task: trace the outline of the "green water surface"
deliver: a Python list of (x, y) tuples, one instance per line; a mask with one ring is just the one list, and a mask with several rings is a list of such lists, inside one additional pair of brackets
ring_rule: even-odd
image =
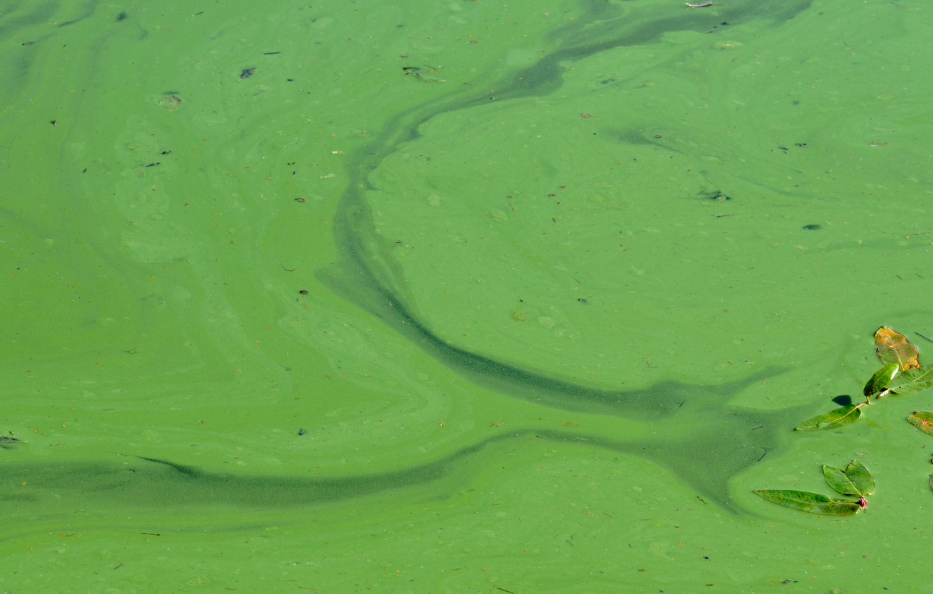
[[(0, 434), (20, 440), (0, 448), (0, 590), (7, 592), (560, 592), (924, 592), (929, 581), (930, 439), (902, 420), (910, 411), (933, 407), (933, 391), (882, 402), (854, 426), (812, 435), (794, 434), (794, 425), (852, 395), (878, 366), (871, 334), (886, 323), (931, 353), (933, 88), (929, 59), (933, 8), (919, 1), (736, 0), (701, 9), (655, 0), (244, 2), (33, 2), (0, 6), (0, 248), (3, 339), (0, 346)], [(750, 492), (762, 488), (826, 491), (818, 465), (843, 466), (854, 458), (870, 467), (879, 485), (868, 509), (856, 517), (824, 518), (775, 507)]]

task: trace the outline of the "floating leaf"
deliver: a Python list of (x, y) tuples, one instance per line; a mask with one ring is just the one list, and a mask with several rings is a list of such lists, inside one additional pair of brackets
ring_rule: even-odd
[(916, 411), (906, 418), (907, 420), (916, 427), (927, 434), (933, 435), (933, 413), (924, 411)]
[(906, 337), (887, 326), (883, 326), (875, 332), (874, 341), (877, 346), (876, 353), (879, 359), (886, 364), (897, 363), (901, 371), (920, 367), (918, 359), (919, 353), (918, 348), (908, 341)]
[(813, 431), (833, 429), (846, 425), (855, 421), (861, 416), (861, 408), (857, 405), (848, 405), (809, 419), (794, 429), (797, 431)]
[(875, 482), (869, 470), (859, 461), (853, 460), (846, 468), (844, 472), (847, 477), (859, 492), (857, 494), (862, 497), (872, 494), (876, 487)]
[(838, 492), (847, 495), (861, 496), (863, 494), (860, 491), (846, 475), (843, 470), (827, 465), (822, 466), (824, 476), (829, 486)]
[(790, 490), (755, 490), (754, 493), (773, 503), (806, 512), (829, 515), (852, 515), (861, 509), (857, 502), (847, 501), (835, 501), (824, 495), (809, 492)]
[(909, 394), (923, 390), (933, 385), (933, 364), (921, 367), (907, 370), (899, 374), (895, 377), (887, 384), (886, 389), (899, 395), (904, 395)]
[(900, 370), (897, 362), (886, 365), (874, 373), (872, 377), (867, 382), (863, 390), (863, 394), (868, 397), (880, 392), (888, 387), (893, 378), (897, 376)]
[(843, 470), (826, 465), (822, 466), (825, 479), (832, 488), (843, 494), (863, 497), (872, 494), (876, 487), (874, 480), (869, 470), (861, 462), (853, 461)]

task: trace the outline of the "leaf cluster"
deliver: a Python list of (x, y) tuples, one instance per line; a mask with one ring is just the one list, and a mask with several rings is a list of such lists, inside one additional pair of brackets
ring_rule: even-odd
[[(869, 378), (863, 389), (864, 403), (847, 405), (809, 419), (796, 427), (795, 431), (818, 431), (838, 428), (854, 422), (860, 418), (863, 407), (869, 405), (873, 396), (876, 400), (889, 394), (904, 395), (920, 391), (933, 385), (933, 365), (921, 366), (919, 360), (919, 350), (901, 334), (886, 326), (878, 329), (875, 334), (876, 354), (883, 365)], [(792, 490), (754, 490), (757, 495), (776, 504), (811, 513), (833, 515), (851, 515), (868, 506), (866, 497), (875, 491), (875, 483), (871, 474), (863, 464), (854, 460), (843, 470), (826, 465), (822, 467), (825, 480), (838, 493), (859, 498), (855, 500), (836, 500), (821, 494)], [(913, 425), (929, 435), (933, 435), (933, 412), (916, 411), (906, 418)], [(933, 472), (929, 476), (929, 484), (933, 489)]]
[(851, 515), (868, 506), (866, 497), (874, 492), (876, 485), (871, 473), (861, 462), (853, 460), (844, 470), (823, 464), (823, 475), (829, 486), (842, 495), (858, 496), (858, 500), (835, 500), (825, 495), (809, 492), (793, 490), (757, 490), (753, 493), (773, 503), (794, 509), (822, 515)]
[(855, 422), (862, 414), (862, 408), (870, 404), (873, 396), (877, 400), (889, 394), (906, 395), (923, 390), (933, 385), (933, 365), (921, 366), (919, 362), (919, 350), (903, 335), (885, 326), (878, 329), (875, 334), (876, 354), (884, 365), (874, 373), (864, 386), (863, 394), (867, 400), (863, 403), (847, 405), (807, 420), (795, 428), (796, 431), (814, 431), (834, 429)]

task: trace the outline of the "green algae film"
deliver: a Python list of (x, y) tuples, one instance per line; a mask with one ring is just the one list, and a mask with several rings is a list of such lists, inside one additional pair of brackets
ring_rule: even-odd
[[(316, 4), (111, 6), (104, 3), (19, 5), (0, 15), (2, 113), (0, 247), (6, 270), (1, 431), (21, 440), (2, 449), (4, 590), (160, 592), (217, 590), (562, 591), (766, 589), (793, 582), (817, 592), (874, 586), (907, 591), (924, 580), (922, 511), (928, 500), (920, 433), (891, 436), (883, 428), (915, 409), (872, 411), (875, 422), (805, 437), (790, 430), (871, 373), (870, 332), (881, 323), (930, 335), (926, 294), (929, 124), (924, 116), (932, 82), (913, 52), (929, 11), (905, 4), (865, 7), (834, 2), (732, 3), (699, 9), (645, 2)], [(810, 490), (805, 478), (824, 460), (862, 455), (884, 486), (855, 524), (763, 507), (751, 489)], [(406, 76), (412, 67), (440, 81)], [(878, 568), (900, 565), (899, 578)]]

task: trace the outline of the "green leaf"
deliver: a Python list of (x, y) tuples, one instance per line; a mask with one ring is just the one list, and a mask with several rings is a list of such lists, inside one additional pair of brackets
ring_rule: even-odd
[(833, 429), (844, 426), (857, 420), (861, 414), (861, 409), (856, 405), (848, 405), (809, 419), (794, 429), (797, 431), (813, 431)]
[(867, 398), (887, 388), (894, 377), (898, 375), (899, 371), (899, 366), (897, 362), (888, 364), (876, 371), (866, 384), (863, 390), (863, 393)]
[(844, 472), (847, 477), (859, 492), (858, 495), (863, 497), (872, 494), (877, 486), (869, 470), (861, 462), (853, 460), (846, 468)]
[(824, 477), (829, 485), (838, 492), (846, 495), (861, 496), (862, 494), (860, 491), (846, 475), (844, 471), (834, 467), (825, 464), (822, 466)]
[(852, 515), (861, 509), (857, 502), (847, 501), (835, 501), (824, 495), (808, 492), (789, 490), (755, 490), (754, 493), (773, 503), (794, 509), (811, 513), (830, 515)]
[(924, 411), (916, 411), (908, 416), (907, 420), (916, 427), (927, 434), (933, 435), (933, 413)]
[(886, 389), (899, 395), (905, 395), (920, 391), (933, 385), (933, 364), (921, 367), (907, 370), (902, 372), (894, 378), (887, 384)]

